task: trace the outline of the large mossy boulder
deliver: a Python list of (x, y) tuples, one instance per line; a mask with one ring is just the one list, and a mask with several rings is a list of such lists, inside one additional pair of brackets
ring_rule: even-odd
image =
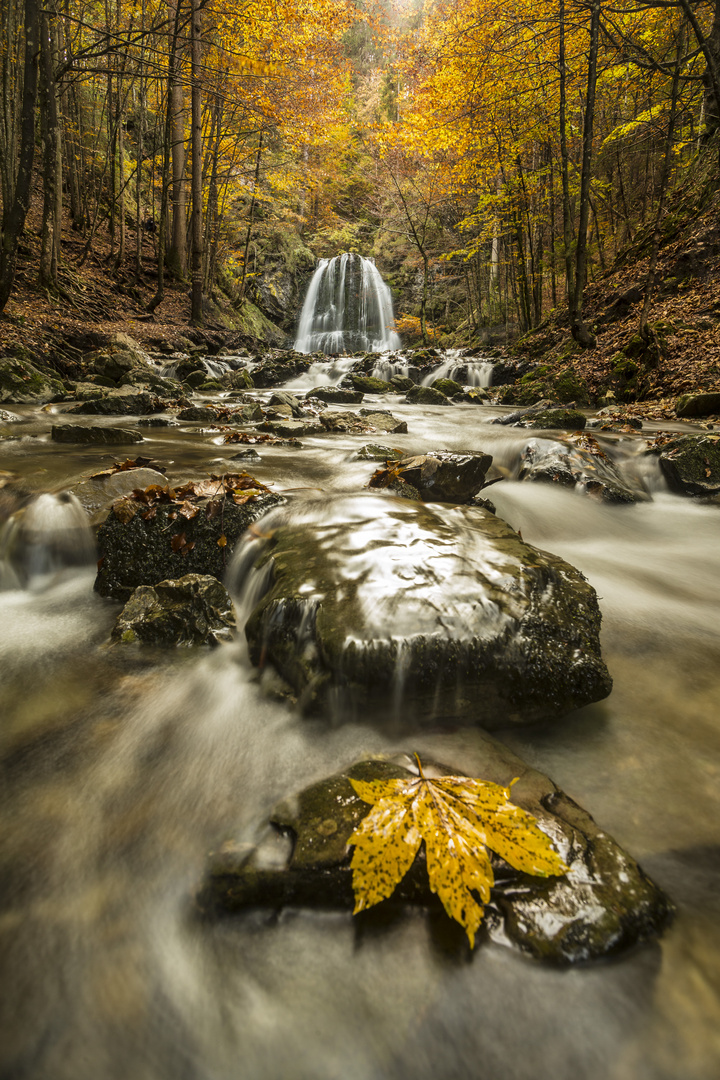
[(163, 581), (154, 586), (141, 586), (134, 591), (118, 617), (111, 634), (111, 641), (116, 644), (137, 644), (166, 647), (207, 645), (214, 646), (231, 639), (235, 626), (235, 616), (232, 602), (225, 588), (215, 576), (188, 574), (179, 579)]
[(351, 388), (363, 394), (371, 393), (376, 394), (391, 392), (395, 389), (390, 382), (384, 380), (373, 376), (356, 372), (352, 372), (343, 380), (343, 384), (349, 383)]
[(43, 404), (61, 400), (65, 393), (65, 388), (58, 375), (41, 370), (28, 361), (11, 357), (1, 357), (0, 362), (0, 403), (31, 404)]
[(529, 418), (525, 418), (519, 422), (519, 426), (524, 426), (536, 430), (549, 430), (580, 431), (584, 429), (586, 424), (586, 418), (584, 414), (575, 409), (549, 409), (536, 412)]
[(693, 496), (713, 496), (720, 493), (720, 437), (712, 435), (699, 435), (689, 434), (672, 438), (660, 437), (649, 449), (649, 453), (659, 456), (660, 468), (671, 491), (677, 494)]
[(310, 399), (315, 398), (325, 403), (342, 404), (350, 405), (355, 404), (360, 404), (363, 400), (364, 395), (362, 391), (358, 390), (348, 389), (336, 386), (319, 386), (309, 391), (306, 395), (306, 399)]
[(111, 380), (117, 384), (136, 369), (140, 371), (151, 371), (147, 363), (147, 356), (138, 347), (134, 348), (126, 345), (113, 345), (106, 348), (88, 353), (83, 357), (83, 366), (86, 372)]
[(258, 388), (268, 388), (280, 385), (307, 372), (312, 364), (312, 360), (303, 354), (288, 352), (270, 356), (263, 359), (251, 372), (254, 385)]
[[(481, 939), (512, 947), (539, 960), (568, 965), (616, 954), (660, 933), (672, 916), (672, 904), (629, 854), (595, 824), (592, 818), (545, 776), (532, 769), (500, 743), (480, 731), (472, 735), (473, 775), (505, 787), (516, 777), (510, 799), (534, 817), (570, 869), (565, 875), (544, 878), (517, 871), (494, 853), (490, 857), (495, 880), (481, 927)], [(399, 754), (390, 759), (362, 761), (287, 798), (275, 807), (269, 818), (273, 829), (293, 837), (290, 853), (279, 859), (273, 834), (256, 847), (229, 844), (210, 856), (206, 876), (196, 897), (197, 906), (208, 916), (235, 913), (254, 907), (278, 908), (286, 905), (352, 911), (354, 903), (348, 839), (370, 809), (349, 782), (414, 778), (418, 773), (411, 754)], [(429, 886), (424, 844), (392, 896), (360, 917), (382, 922), (388, 909), (397, 910), (408, 904), (423, 906), (457, 932), (457, 948), (465, 953), (468, 944), (456, 923), (452, 925)], [(432, 778), (461, 772), (431, 762), (425, 757), (422, 771)]]
[(183, 577), (188, 574), (212, 575), (220, 581), (224, 578), (230, 553), (238, 539), (250, 525), (284, 500), (246, 474), (226, 474), (174, 488), (153, 486), (116, 501), (98, 532), (99, 566), (94, 588), (101, 595), (126, 601), (137, 587)]
[(386, 494), (365, 494), (308, 500), (270, 515), (262, 528), (268, 537), (252, 572), (269, 584), (245, 625), (253, 663), (270, 660), (295, 689), (305, 712), (365, 716), (414, 728), (446, 718), (490, 728), (551, 718), (607, 696), (612, 686), (599, 647), (600, 614), (595, 593), (580, 572), (556, 556), (529, 546), (503, 521), (481, 508), (427, 506)]

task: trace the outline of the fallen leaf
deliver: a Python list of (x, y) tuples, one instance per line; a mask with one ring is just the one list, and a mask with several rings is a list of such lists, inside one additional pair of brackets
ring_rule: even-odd
[(227, 544), (227, 537), (222, 533), (217, 542), (217, 545), (223, 549)]
[(532, 816), (509, 801), (510, 788), (470, 777), (448, 776), (438, 779), (426, 778), (416, 754), (420, 775), (416, 778), (350, 782), (361, 799), (373, 807), (347, 842), (355, 848), (351, 862), (356, 914), (390, 897), (412, 864), (423, 840), (430, 887), (442, 902), (448, 915), (464, 927), (472, 948), (495, 880), (487, 849), (492, 850), (516, 870), (538, 876), (564, 874), (568, 869)]

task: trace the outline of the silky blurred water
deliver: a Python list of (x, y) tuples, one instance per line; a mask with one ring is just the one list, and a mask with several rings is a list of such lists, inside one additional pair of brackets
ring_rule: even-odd
[[(609, 699), (550, 724), (499, 734), (527, 762), (549, 774), (636, 858), (677, 903), (678, 917), (662, 939), (615, 960), (567, 970), (548, 969), (499, 946), (481, 946), (471, 958), (446, 941), (424, 912), (411, 910), (371, 929), (359, 930), (349, 914), (258, 911), (212, 923), (195, 918), (191, 899), (209, 851), (226, 840), (253, 842), (277, 799), (369, 753), (403, 748), (368, 723), (333, 727), (296, 717), (284, 701), (267, 697), (238, 642), (210, 653), (120, 654), (104, 647), (117, 607), (92, 593), (93, 571), (79, 567), (47, 573), (38, 587), (10, 587), (0, 594), (0, 970), (0, 1077), (16, 1080), (178, 1080), (375, 1080), (485, 1077), (494, 1080), (715, 1080), (720, 1066), (720, 509), (668, 495), (652, 462), (642, 461), (655, 499), (637, 506), (606, 506), (573, 492), (511, 479), (525, 434), (486, 423), (498, 410), (473, 406), (411, 408), (390, 397), (382, 404), (408, 420), (408, 434), (379, 440), (404, 449), (486, 449), (508, 476), (487, 493), (526, 541), (561, 555), (585, 573), (602, 598), (604, 656), (616, 683)], [(280, 489), (349, 492), (362, 488), (375, 466), (352, 458), (366, 437), (305, 438), (303, 451), (260, 448), (257, 478)], [(47, 438), (53, 413), (18, 406), (26, 421), (16, 440), (2, 443), (3, 468), (18, 471), (34, 491), (56, 490), (122, 456), (102, 447), (58, 450)], [(229, 468), (232, 451), (209, 432), (148, 429), (141, 453), (166, 465), (173, 480)], [(472, 731), (436, 731), (413, 739), (413, 748), (470, 773), (477, 756)], [(619, 449), (632, 460), (639, 441), (628, 439)]]

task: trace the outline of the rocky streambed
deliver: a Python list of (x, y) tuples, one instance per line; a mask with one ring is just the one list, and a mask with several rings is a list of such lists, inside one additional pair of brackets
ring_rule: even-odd
[[(55, 1069), (61, 1044), (44, 1034), (65, 1015), (75, 1075), (84, 1075), (79, 1046), (81, 1004), (97, 1019), (87, 1058), (96, 1074), (106, 1046), (123, 1039), (136, 1066), (153, 1040), (165, 1071), (177, 1045), (202, 1047), (199, 1077), (222, 1069), (238, 1040), (245, 1049), (248, 1075), (328, 1075), (352, 1053), (369, 1075), (434, 1075), (448, 1051), (434, 1019), (421, 1032), (417, 976), (436, 1001), (437, 1022), (453, 1031), (452, 1069), (518, 1037), (498, 1004), (487, 1027), (470, 1021), (483, 1002), (519, 999), (528, 1045), (537, 1040), (552, 1007), (600, 1027), (596, 1039), (560, 1034), (558, 1075), (604, 1076), (596, 1048), (619, 1033), (656, 1078), (668, 1074), (656, 1039), (669, 1039), (668, 1059), (700, 1041), (706, 1049), (686, 1075), (709, 1076), (716, 1004), (708, 997), (689, 1025), (668, 1024), (666, 1006), (720, 944), (693, 936), (709, 917), (713, 861), (686, 875), (692, 849), (714, 843), (711, 777), (719, 756), (710, 704), (717, 683), (716, 538), (720, 464), (711, 417), (631, 428), (617, 410), (599, 414), (552, 400), (516, 412), (493, 401), (493, 388), (453, 382), (459, 364), (436, 374), (443, 402), (411, 391), (429, 376), (420, 363), (355, 359), (176, 359), (174, 374), (136, 353), (111, 371), (112, 347), (86, 373), (111, 383), (6, 393), (3, 423), (3, 591), (6, 725), (1, 749), (20, 828), (2, 839), (11, 881), (4, 922), (11, 973), (23, 970), (27, 989), (7, 1067)], [(417, 751), (438, 771), (515, 784), (514, 801), (535, 815), (571, 869), (565, 878), (531, 879), (494, 858), (495, 884), (472, 974), (457, 964), (469, 949), (428, 889), (421, 855), (394, 900), (352, 922), (347, 839), (362, 813), (347, 776), (406, 774)], [(100, 999), (67, 1007), (41, 977), (36, 940), (57, 948), (58, 969), (75, 988), (98, 985)], [(623, 952), (623, 969), (574, 976), (571, 998), (542, 966), (523, 967), (522, 954), (564, 965)], [(179, 1035), (171, 1041), (164, 1014), (104, 1010), (133, 984), (147, 1001), (162, 988)], [(633, 1001), (659, 992), (641, 1028), (617, 1013), (617, 999)], [(362, 1049), (348, 1036), (353, 1017), (379, 994)], [(214, 1007), (197, 1010), (198, 994), (227, 1010), (225, 1035)], [(437, 1003), (441, 985), (455, 1005), (452, 1020)], [(383, 950), (403, 972), (393, 990)], [(267, 1026), (282, 1025), (286, 1044), (272, 1045)], [(312, 1007), (324, 1039), (307, 1038)], [(692, 793), (703, 807), (700, 820), (685, 809)], [(35, 871), (26, 870), (24, 839), (33, 845)], [(49, 820), (68, 838), (58, 854)], [(660, 949), (669, 969), (662, 979), (653, 970)], [(341, 965), (350, 983), (334, 999)], [(520, 1062), (507, 1075), (531, 1075)]]

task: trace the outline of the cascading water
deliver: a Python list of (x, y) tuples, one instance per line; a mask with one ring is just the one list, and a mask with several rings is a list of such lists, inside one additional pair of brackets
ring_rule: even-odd
[(391, 293), (372, 260), (350, 253), (345, 253), (332, 259), (321, 259), (315, 271), (301, 313), (295, 347), (296, 351), (305, 353), (322, 352), (329, 354), (360, 351), (380, 352), (399, 348), (401, 344), (399, 337), (392, 329), (393, 313)]

